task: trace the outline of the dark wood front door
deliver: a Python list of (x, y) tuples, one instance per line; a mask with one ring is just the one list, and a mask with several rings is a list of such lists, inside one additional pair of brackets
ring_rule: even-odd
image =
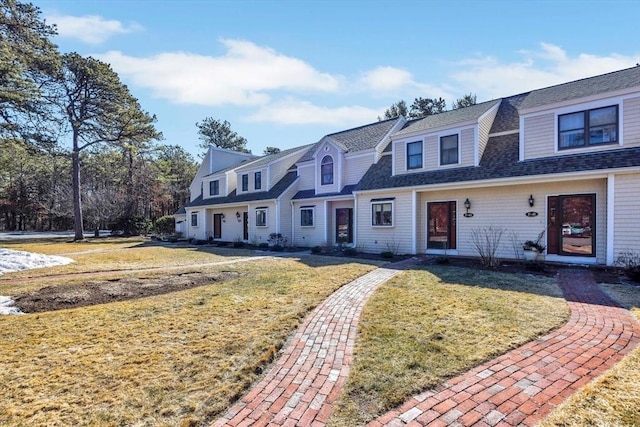
[(571, 195), (551, 196), (548, 199), (548, 222), (547, 253), (571, 256), (595, 256), (595, 217), (596, 199), (594, 194)]
[(427, 204), (427, 217), (428, 225), (427, 248), (432, 249), (456, 249), (456, 201), (449, 201), (447, 202), (432, 202)]
[(336, 210), (336, 243), (353, 243), (353, 208), (341, 208)]
[(222, 218), (223, 214), (214, 214), (213, 219), (214, 219), (214, 223), (213, 238), (215, 239), (219, 239), (221, 238)]

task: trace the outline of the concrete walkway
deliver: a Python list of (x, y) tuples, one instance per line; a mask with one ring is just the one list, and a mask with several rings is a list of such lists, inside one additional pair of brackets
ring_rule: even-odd
[[(505, 354), (447, 382), (437, 389), (424, 392), (368, 425), (372, 427), (389, 426), (532, 426), (577, 389), (604, 372), (640, 343), (640, 326), (628, 311), (620, 308), (597, 287), (590, 272), (583, 270), (562, 270), (559, 283), (571, 309), (571, 318), (565, 326), (552, 333)], [(358, 321), (364, 304), (376, 287), (412, 264), (412, 259), (377, 269), (344, 286), (331, 296), (308, 317), (273, 368), (262, 381), (215, 422), (213, 426), (255, 426), (272, 425), (295, 426), (324, 426), (330, 415), (332, 406), (347, 378), (351, 366)]]
[(640, 326), (630, 312), (621, 308), (597, 287), (590, 271), (576, 270), (561, 270), (559, 284), (572, 312), (567, 324), (554, 332), (507, 353), (447, 382), (436, 390), (428, 391), (416, 396), (397, 409), (370, 423), (370, 427), (389, 426), (443, 426), (452, 425), (481, 427), (488, 426), (532, 426), (578, 389), (606, 371), (640, 343)]

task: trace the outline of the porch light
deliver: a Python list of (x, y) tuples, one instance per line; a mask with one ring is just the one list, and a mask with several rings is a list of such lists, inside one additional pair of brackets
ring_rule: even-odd
[(469, 211), (471, 207), (471, 204), (468, 198), (464, 201), (464, 206), (466, 210), (466, 212), (463, 216), (467, 218), (473, 217), (474, 216), (472, 212), (471, 214)]
[(535, 201), (535, 200), (531, 194), (528, 200), (528, 202), (530, 207), (534, 207)]
[(242, 221), (241, 220), (241, 215), (238, 210), (235, 215), (238, 222)]

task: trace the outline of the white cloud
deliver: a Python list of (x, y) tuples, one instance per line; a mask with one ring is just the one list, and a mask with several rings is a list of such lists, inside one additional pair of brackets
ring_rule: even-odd
[(416, 97), (442, 97), (446, 99), (451, 96), (449, 89), (444, 86), (415, 81), (414, 74), (402, 69), (388, 66), (381, 66), (366, 72), (359, 79), (360, 87), (365, 91), (373, 95), (392, 95), (398, 98), (407, 98), (409, 105)]
[(538, 51), (521, 51), (522, 60), (509, 63), (500, 61), (492, 57), (481, 57), (466, 59), (452, 65), (460, 71), (453, 72), (451, 85), (460, 88), (460, 95), (470, 92), (477, 93), (479, 101), (511, 95), (610, 72), (634, 66), (637, 61), (638, 54), (627, 56), (614, 53), (606, 56), (600, 56), (583, 53), (572, 57), (561, 47), (548, 43), (541, 43)]
[(143, 29), (140, 25), (134, 23), (126, 25), (116, 20), (108, 20), (96, 15), (78, 16), (50, 14), (46, 16), (48, 22), (56, 24), (59, 36), (78, 39), (85, 43), (92, 44), (99, 44), (116, 34), (125, 34)]
[(378, 116), (381, 116), (384, 109), (375, 109), (359, 106), (345, 106), (333, 108), (318, 106), (306, 101), (288, 98), (282, 101), (262, 106), (259, 110), (248, 118), (249, 121), (258, 122), (265, 122), (283, 124), (304, 125), (317, 124), (349, 127), (374, 122)]
[(156, 97), (165, 98), (177, 103), (214, 106), (219, 105), (258, 105), (267, 103), (270, 99), (270, 91), (283, 90), (297, 92), (336, 92), (339, 87), (339, 79), (329, 74), (320, 72), (301, 60), (283, 55), (267, 47), (262, 47), (246, 41), (225, 39), (220, 41), (227, 49), (227, 54), (217, 57), (181, 52), (169, 52), (146, 58), (139, 58), (112, 51), (105, 54), (94, 56), (111, 64), (116, 72), (131, 79), (138, 86), (150, 88)]

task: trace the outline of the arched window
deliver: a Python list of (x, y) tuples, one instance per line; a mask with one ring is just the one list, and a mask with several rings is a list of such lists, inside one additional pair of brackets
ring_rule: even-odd
[(333, 160), (331, 156), (324, 156), (321, 162), (321, 184), (324, 185), (333, 184)]

